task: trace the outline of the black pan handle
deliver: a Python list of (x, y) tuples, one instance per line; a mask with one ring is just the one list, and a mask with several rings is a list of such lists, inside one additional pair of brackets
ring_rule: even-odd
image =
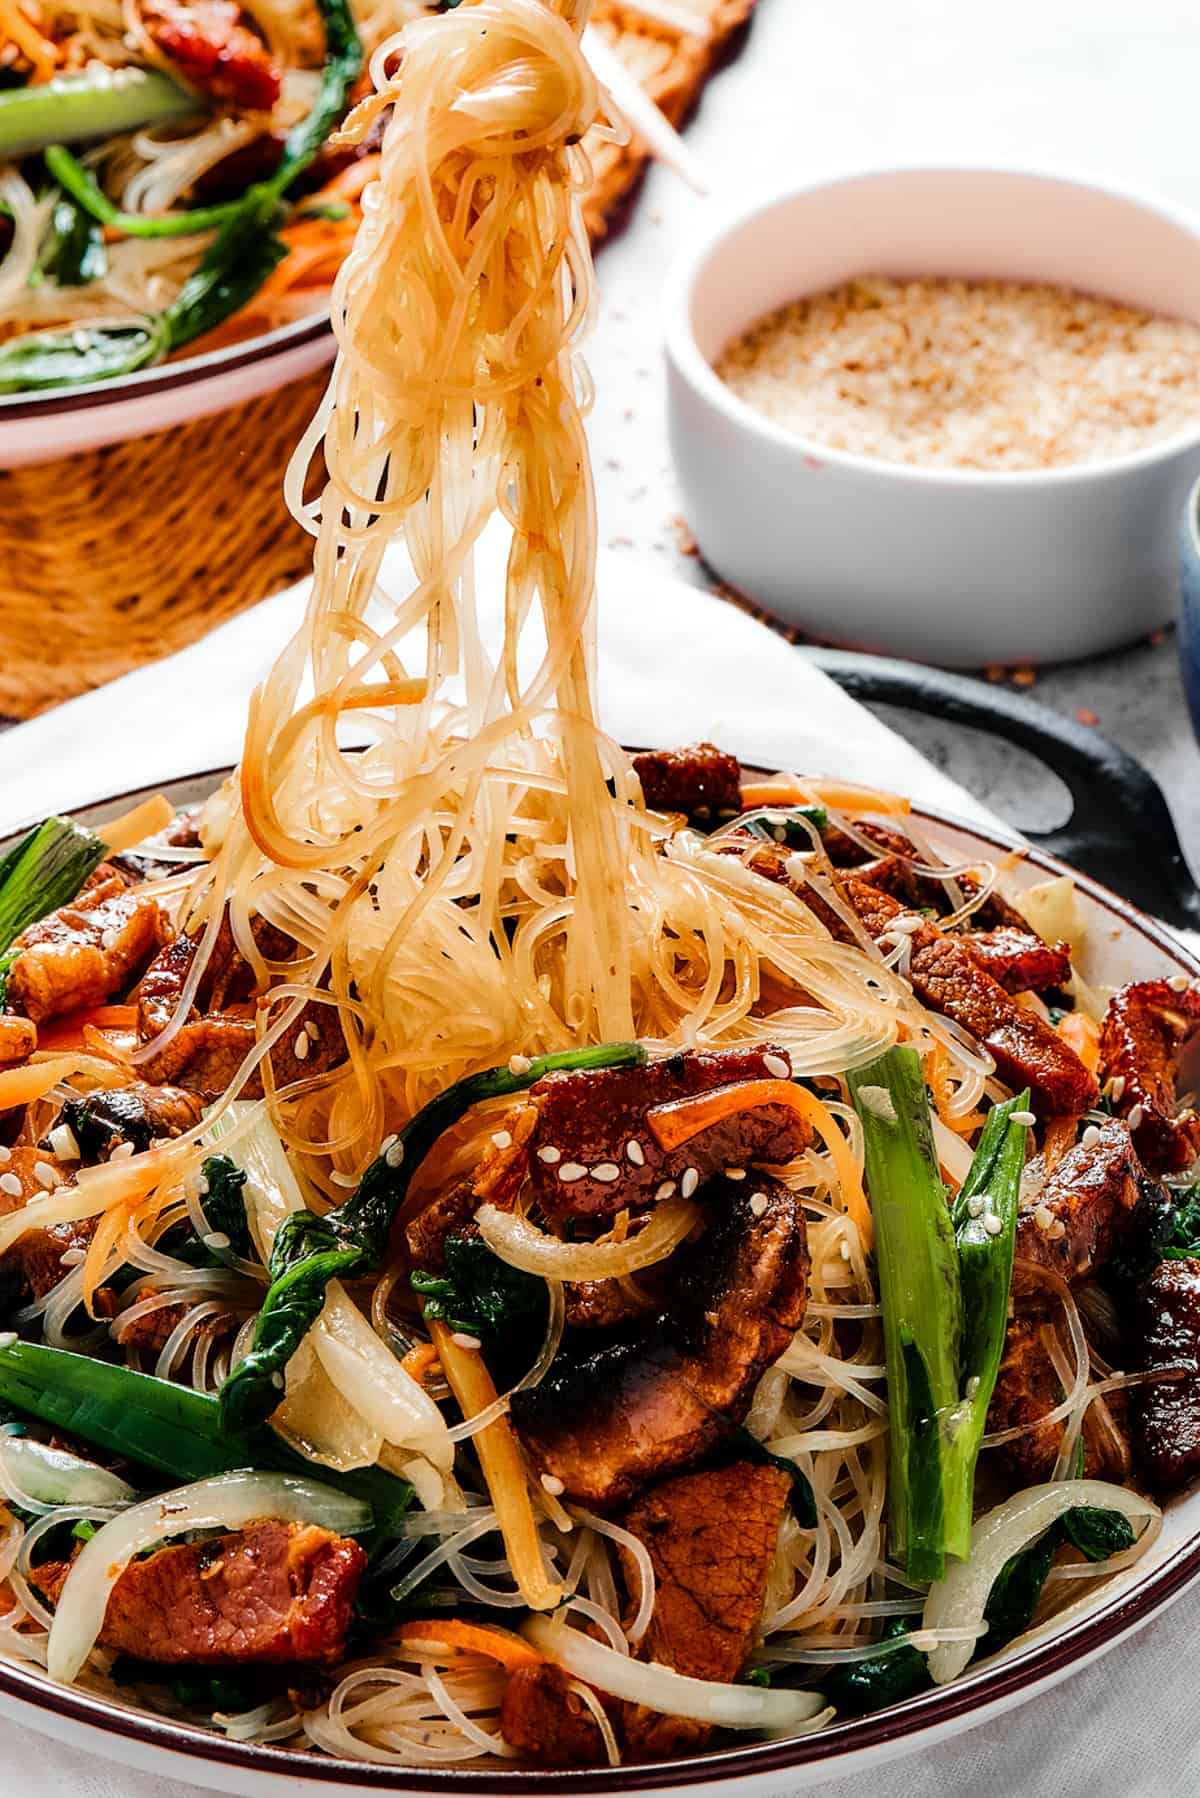
[(1137, 760), (1106, 738), (1005, 687), (915, 664), (815, 646), (799, 649), (858, 701), (897, 705), (922, 714), (973, 727), (1028, 750), (1065, 782), (1074, 806), (1068, 823), (1054, 830), (1025, 832), (1036, 844), (1115, 891), (1136, 906), (1179, 928), (1200, 929), (1200, 896), (1185, 857), (1165, 797), (1155, 780)]

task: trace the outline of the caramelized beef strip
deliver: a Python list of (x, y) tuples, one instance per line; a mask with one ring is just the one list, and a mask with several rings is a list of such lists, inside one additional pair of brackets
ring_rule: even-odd
[(1011, 995), (1028, 992), (1038, 993), (1064, 986), (1071, 977), (1070, 946), (1064, 942), (1049, 944), (1027, 929), (1000, 926), (988, 931), (971, 931), (963, 938), (977, 964)]
[(811, 1135), (795, 1113), (777, 1104), (737, 1114), (700, 1133), (676, 1150), (663, 1152), (646, 1123), (647, 1112), (659, 1105), (735, 1083), (791, 1076), (786, 1052), (768, 1047), (679, 1053), (635, 1068), (551, 1073), (529, 1092), (539, 1114), (530, 1169), (534, 1197), (549, 1216), (607, 1218), (628, 1207), (646, 1207), (671, 1182), (671, 1191), (694, 1168), (700, 1182), (728, 1167), (744, 1168), (752, 1163), (786, 1164), (804, 1149)]
[(647, 752), (634, 756), (633, 765), (641, 783), (646, 806), (649, 810), (683, 814), (691, 818), (710, 819), (722, 815), (733, 816), (741, 810), (741, 769), (737, 758), (707, 742), (684, 748)]
[[(1052, 1326), (1052, 1312), (1027, 1298), (1009, 1323), (1004, 1352), (988, 1414), (988, 1430), (997, 1432), (1025, 1424), (1037, 1426), (995, 1450), (1022, 1486), (1050, 1480), (1063, 1439), (1065, 1421), (1037, 1424), (1066, 1397), (1041, 1333)], [(1126, 1393), (1116, 1391), (1106, 1398), (1116, 1433), (1105, 1428), (1095, 1405), (1089, 1406), (1083, 1428), (1085, 1477), (1122, 1481), (1128, 1477), (1131, 1459), (1122, 1429), (1128, 1408)]]
[(1200, 1153), (1200, 1116), (1194, 1108), (1177, 1108), (1176, 1081), (1180, 1054), (1200, 1025), (1200, 990), (1190, 984), (1179, 991), (1166, 979), (1126, 984), (1111, 998), (1100, 1032), (1101, 1077), (1106, 1083), (1116, 1081), (1120, 1096), (1112, 1101), (1129, 1122), (1139, 1154), (1146, 1167), (1154, 1174), (1179, 1173), (1190, 1167)]
[(15, 1065), (24, 1061), (37, 1049), (37, 1026), (30, 1019), (10, 1014), (0, 1014), (0, 1067)]
[[(94, 1219), (78, 1223), (60, 1223), (29, 1228), (0, 1258), (0, 1265), (20, 1295), (39, 1300), (57, 1284), (65, 1271), (62, 1257), (70, 1250), (85, 1249), (94, 1229)], [(8, 1216), (42, 1197), (67, 1179), (67, 1173), (46, 1150), (25, 1145), (12, 1148), (0, 1169), (0, 1216)], [(55, 1178), (53, 1187), (38, 1175), (48, 1169)]]
[(1108, 1259), (1130, 1227), (1135, 1209), (1144, 1197), (1149, 1204), (1159, 1199), (1159, 1188), (1145, 1175), (1124, 1121), (1112, 1119), (1085, 1132), (1085, 1138), (1062, 1158), (1037, 1194), (1023, 1204), (1018, 1222), (1016, 1259), (1052, 1269), (1069, 1283), (1090, 1274)]
[[(356, 1542), (316, 1527), (265, 1520), (242, 1531), (187, 1545), (166, 1547), (128, 1565), (112, 1589), (99, 1640), (105, 1647), (163, 1665), (333, 1664), (343, 1656), (354, 1597), (368, 1557)], [(34, 1570), (34, 1581), (51, 1602), (58, 1601), (70, 1564), (50, 1562)]]
[(507, 1681), (500, 1713), (501, 1734), (522, 1763), (549, 1768), (605, 1766), (608, 1758), (599, 1726), (569, 1677), (561, 1668), (549, 1662), (518, 1668)]
[(1155, 1492), (1163, 1496), (1178, 1490), (1200, 1475), (1200, 1258), (1162, 1261), (1144, 1284), (1138, 1296), (1136, 1322), (1140, 1345), (1140, 1360), (1143, 1370), (1185, 1368), (1182, 1379), (1156, 1381), (1134, 1389), (1135, 1447), (1139, 1472)]
[(270, 111), (280, 97), (283, 71), (262, 40), (244, 23), (241, 8), (229, 0), (142, 0), (139, 16), (148, 36), (190, 86), (212, 99), (246, 111)]
[(14, 943), (17, 954), (8, 977), (8, 1004), (37, 1023), (107, 1001), (127, 989), (161, 942), (162, 918), (157, 903), (128, 888), (121, 877), (109, 870), (105, 877), (86, 886), (76, 900), (30, 926)]
[[(662, 1483), (636, 1501), (622, 1522), (647, 1548), (657, 1578), (652, 1621), (637, 1651), (639, 1659), (658, 1663), (684, 1675), (722, 1683), (733, 1683), (746, 1663), (762, 1613), (768, 1575), (790, 1491), (789, 1476), (773, 1466), (738, 1463), (722, 1469), (690, 1474)], [(627, 1752), (635, 1759), (656, 1759), (682, 1754), (702, 1747), (712, 1734), (710, 1726), (625, 1704), (619, 1725)], [(626, 1549), (618, 1547), (627, 1589), (634, 1594), (639, 1590), (636, 1564)]]
[(528, 1171), (531, 1137), (536, 1125), (536, 1113), (531, 1105), (523, 1103), (510, 1109), (473, 1173), (433, 1197), (406, 1224), (405, 1235), (413, 1267), (438, 1273), (445, 1268), (444, 1243), (449, 1235), (474, 1234), (474, 1215), (485, 1202), (506, 1210), (511, 1209)]
[(646, 1482), (690, 1465), (744, 1419), (761, 1373), (783, 1352), (804, 1317), (809, 1262), (802, 1209), (796, 1197), (779, 1183), (762, 1175), (740, 1183), (716, 1179), (703, 1194), (715, 1220), (701, 1239), (680, 1252), (674, 1300), (648, 1322), (595, 1349), (561, 1351), (539, 1387), (514, 1394), (511, 1417), (537, 1470), (561, 1481), (566, 1495), (603, 1511), (628, 1500)]
[[(857, 877), (905, 899), (916, 908), (929, 908), (942, 913), (953, 909), (943, 881), (933, 876), (917, 874), (902, 858), (924, 862), (924, 853), (897, 828), (874, 821), (858, 821), (855, 828), (880, 851), (879, 856), (863, 861), (864, 849), (840, 831), (830, 830), (823, 839), (831, 862)], [(972, 915), (975, 925), (985, 929), (1008, 928), (1026, 935), (1031, 929), (1021, 912), (993, 889), (989, 892)], [(953, 877), (965, 899), (979, 893), (981, 882), (975, 874), (966, 872)]]
[[(168, 1045), (143, 1064), (143, 1071), (154, 1084), (171, 1083), (208, 1097), (216, 1097), (226, 1088), (257, 1040), (251, 1002), (257, 995), (254, 970), (238, 950), (225, 917), (198, 991), (196, 1008)], [(292, 1033), (274, 1046), (270, 1058), (277, 1087), (315, 1075), (345, 1060), (346, 1050), (341, 1028), (331, 1008), (314, 1003), (305, 1006)], [(200, 936), (179, 935), (150, 963), (137, 991), (140, 1039), (147, 1043), (170, 1022), (200, 942)], [(283, 933), (259, 921), (254, 926), (255, 941), (266, 962), (287, 965), (297, 946)], [(263, 1096), (262, 1077), (257, 1069), (243, 1090), (243, 1098)]]
[[(1066, 1043), (1035, 1013), (1017, 1005), (1007, 992), (976, 964), (966, 943), (944, 932), (928, 919), (917, 918), (911, 933), (912, 948), (908, 976), (915, 994), (923, 1003), (966, 1028), (992, 1055), (1001, 1078), (1015, 1090), (1029, 1085), (1035, 1110), (1042, 1116), (1075, 1115), (1090, 1108), (1099, 1099), (1097, 1082)], [(896, 900), (852, 876), (842, 881), (845, 896), (873, 938), (885, 937), (897, 920), (916, 916)]]

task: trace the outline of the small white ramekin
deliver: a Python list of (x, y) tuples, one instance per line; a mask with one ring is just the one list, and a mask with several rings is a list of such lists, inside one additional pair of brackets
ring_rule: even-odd
[(824, 640), (960, 667), (1061, 660), (1109, 649), (1169, 623), (1176, 609), (1178, 523), (1187, 489), (1200, 473), (1200, 367), (1197, 378), (1197, 425), (1185, 434), (1108, 462), (1027, 473), (924, 469), (833, 450), (780, 428), (739, 400), (713, 371), (722, 350), (763, 313), (863, 274), (1006, 279), (1061, 284), (1200, 323), (1200, 232), (1189, 216), (1086, 178), (991, 168), (923, 167), (850, 174), (804, 187), (743, 210), (690, 252), (670, 274), (664, 299), (670, 436), (688, 521), (704, 556), (717, 573), (795, 627)]

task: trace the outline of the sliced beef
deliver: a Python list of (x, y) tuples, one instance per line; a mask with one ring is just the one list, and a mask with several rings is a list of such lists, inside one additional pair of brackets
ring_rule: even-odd
[(474, 1233), (474, 1215), (485, 1202), (506, 1210), (512, 1208), (528, 1171), (531, 1138), (537, 1123), (534, 1107), (523, 1102), (506, 1113), (502, 1128), (494, 1136), (474, 1172), (433, 1197), (406, 1224), (406, 1238), (413, 1267), (428, 1271), (442, 1271), (445, 1265), (444, 1244), (447, 1236)]
[[(792, 1484), (786, 1474), (773, 1466), (736, 1463), (722, 1469), (684, 1475), (661, 1484), (637, 1500), (623, 1519), (624, 1526), (645, 1545), (654, 1568), (656, 1582), (654, 1616), (637, 1651), (640, 1659), (658, 1663), (684, 1675), (721, 1683), (733, 1683), (746, 1663), (762, 1613), (768, 1575)], [(631, 1705), (622, 1706), (620, 1729), (627, 1753), (636, 1760), (676, 1756), (702, 1747), (712, 1733), (710, 1726)], [(628, 1591), (639, 1590), (634, 1559), (623, 1547), (619, 1550)]]
[(192, 196), (196, 204), (205, 206), (227, 202), (243, 195), (248, 187), (270, 178), (275, 172), (283, 158), (287, 134), (281, 130), (264, 133), (240, 146), (200, 175), (193, 185)]
[(1049, 945), (1029, 930), (1003, 925), (990, 930), (969, 932), (964, 938), (976, 963), (1010, 994), (1033, 992), (1037, 993), (1064, 986), (1071, 977), (1070, 946), (1064, 942)]
[(37, 1026), (28, 1018), (5, 1013), (0, 1015), (0, 1067), (14, 1065), (24, 1061), (37, 1049)]
[[(195, 1010), (167, 1046), (143, 1063), (143, 1071), (154, 1084), (173, 1084), (212, 1098), (226, 1088), (257, 1041), (252, 1001), (258, 994), (255, 970), (236, 947), (227, 917), (223, 920), (197, 993)], [(341, 1029), (332, 1009), (314, 1002), (305, 1007), (291, 1033), (270, 1051), (276, 1086), (284, 1086), (324, 1071), (345, 1059), (346, 1049)], [(140, 1039), (148, 1043), (172, 1018), (201, 939), (198, 934), (179, 936), (162, 950), (146, 971), (137, 992)], [(258, 921), (254, 927), (255, 942), (266, 963), (286, 966), (295, 954), (296, 943), (274, 927)], [(262, 1097), (264, 1087), (257, 1068), (243, 1091), (244, 1098)]]
[[(0, 1263), (21, 1296), (39, 1300), (57, 1284), (66, 1270), (62, 1257), (70, 1251), (86, 1248), (94, 1228), (94, 1219), (79, 1223), (60, 1223), (29, 1228), (4, 1254)], [(0, 1169), (0, 1216), (12, 1215), (70, 1178), (68, 1173), (44, 1150), (25, 1145), (13, 1148)], [(53, 1178), (53, 1185), (41, 1176), (48, 1172)]]
[(1190, 1483), (1200, 1472), (1200, 1259), (1190, 1258), (1162, 1261), (1142, 1287), (1136, 1304), (1141, 1367), (1146, 1370), (1185, 1369), (1182, 1378), (1152, 1382), (1135, 1389), (1135, 1448), (1139, 1472), (1156, 1493), (1168, 1494)]
[[(1022, 1486), (1050, 1480), (1062, 1442), (1066, 1422), (1040, 1423), (1066, 1396), (1047, 1349), (1044, 1332), (1054, 1327), (1051, 1311), (1032, 1300), (1023, 1298), (1008, 1327), (1004, 1352), (988, 1414), (988, 1431), (1000, 1432), (1022, 1425), (1037, 1425), (996, 1450)], [(1122, 1481), (1129, 1476), (1129, 1454), (1121, 1427), (1127, 1408), (1125, 1394), (1117, 1391), (1106, 1400), (1114, 1427), (1106, 1430), (1095, 1404), (1085, 1414), (1083, 1433), (1085, 1477)]]
[(634, 768), (640, 780), (647, 809), (683, 814), (691, 818), (710, 819), (723, 815), (732, 816), (741, 810), (741, 769), (737, 758), (706, 742), (685, 748), (647, 752), (633, 757)]
[(1070, 1283), (1104, 1265), (1130, 1227), (1136, 1207), (1143, 1197), (1154, 1198), (1159, 1190), (1145, 1176), (1124, 1121), (1113, 1118), (1100, 1127), (1091, 1126), (1082, 1140), (1059, 1161), (1038, 1193), (1022, 1208), (1018, 1223), (1016, 1259), (1052, 1269)]
[(15, 942), (16, 955), (8, 979), (8, 1004), (37, 1023), (107, 1001), (126, 990), (158, 946), (163, 922), (156, 902), (128, 888), (119, 875), (110, 871), (103, 880), (84, 889), (75, 901), (29, 927)]
[(553, 1768), (601, 1766), (608, 1762), (599, 1725), (565, 1671), (549, 1662), (517, 1668), (507, 1682), (500, 1713), (501, 1734), (523, 1764)]
[(197, 1094), (173, 1087), (134, 1082), (127, 1086), (97, 1091), (65, 1102), (58, 1121), (70, 1127), (80, 1148), (82, 1160), (89, 1165), (108, 1160), (116, 1148), (130, 1144), (138, 1154), (147, 1151), (156, 1140), (177, 1137), (200, 1121), (204, 1106)]
[(283, 70), (260, 37), (246, 25), (244, 12), (230, 0), (141, 0), (140, 17), (147, 34), (189, 85), (212, 99), (246, 111), (270, 111), (280, 97)]
[(1121, 988), (1111, 999), (1100, 1032), (1101, 1077), (1106, 1083), (1116, 1081), (1120, 1097), (1113, 1102), (1129, 1121), (1141, 1160), (1153, 1174), (1178, 1173), (1190, 1167), (1200, 1153), (1200, 1115), (1193, 1107), (1179, 1108), (1175, 1089), (1180, 1054), (1200, 1026), (1200, 990), (1190, 984), (1179, 990), (1168, 980), (1161, 979), (1133, 983)]
[(915, 995), (926, 1005), (963, 1026), (991, 1053), (1001, 1078), (1012, 1088), (1030, 1087), (1034, 1108), (1043, 1116), (1076, 1115), (1094, 1106), (1100, 1093), (1096, 1081), (1072, 1050), (1040, 1016), (1018, 1005), (996, 980), (977, 965), (966, 942), (939, 929), (932, 921), (914, 914), (891, 896), (851, 876), (841, 883), (847, 899), (874, 939), (886, 936), (898, 918), (916, 919), (910, 932), (912, 948), (908, 974)]
[(611, 1217), (624, 1208), (648, 1206), (666, 1182), (677, 1185), (692, 1167), (701, 1181), (728, 1167), (745, 1167), (753, 1163), (783, 1164), (797, 1156), (811, 1137), (796, 1113), (778, 1104), (740, 1113), (711, 1126), (674, 1151), (663, 1151), (647, 1125), (647, 1113), (656, 1106), (737, 1083), (791, 1076), (786, 1052), (768, 1047), (684, 1052), (634, 1068), (551, 1073), (530, 1090), (539, 1113), (530, 1168), (534, 1196), (550, 1217)]
[[(840, 831), (830, 830), (825, 837), (825, 847), (832, 863), (855, 876), (907, 900), (910, 905), (943, 914), (953, 908), (943, 880), (931, 875), (918, 874), (907, 863), (914, 860), (925, 863), (925, 854), (899, 829), (874, 821), (858, 821), (855, 829), (869, 840), (880, 853), (863, 861), (863, 847)], [(1031, 929), (1021, 912), (993, 889), (985, 897), (971, 916), (977, 929), (1007, 928), (1025, 934)], [(964, 899), (978, 894), (982, 882), (970, 871), (953, 876)]]
[[(367, 1557), (357, 1542), (315, 1527), (266, 1520), (241, 1531), (201, 1542), (164, 1548), (127, 1566), (110, 1594), (100, 1640), (105, 1647), (159, 1664), (232, 1665), (336, 1662), (343, 1655), (353, 1602)], [(35, 1581), (50, 1601), (56, 1602), (70, 1567), (65, 1563), (50, 1563), (34, 1570)]]
[(573, 1344), (561, 1351), (539, 1387), (513, 1394), (512, 1418), (537, 1470), (561, 1481), (567, 1496), (604, 1510), (626, 1501), (648, 1481), (688, 1466), (744, 1420), (761, 1374), (783, 1352), (804, 1317), (809, 1263), (804, 1218), (798, 1198), (779, 1183), (761, 1174), (741, 1183), (715, 1179), (705, 1194), (715, 1220), (701, 1239), (680, 1252), (673, 1300), (647, 1322), (627, 1328), (597, 1348)]

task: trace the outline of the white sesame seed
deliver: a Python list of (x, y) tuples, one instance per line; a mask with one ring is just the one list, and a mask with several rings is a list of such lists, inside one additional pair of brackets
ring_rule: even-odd
[(380, 1153), (385, 1154), (393, 1145), (398, 1140), (397, 1133), (391, 1133), (384, 1138), (380, 1146)]
[(683, 1173), (680, 1184), (680, 1190), (683, 1198), (688, 1199), (693, 1195), (699, 1184), (699, 1171), (693, 1167), (688, 1167)]
[(783, 1080), (790, 1080), (792, 1072), (789, 1061), (782, 1056), (772, 1053), (764, 1056), (764, 1067), (772, 1077)]
[(8, 1331), (0, 1332), (0, 1348), (7, 1349), (16, 1345), (19, 1339), (16, 1331)]
[(645, 1155), (640, 1143), (637, 1139), (631, 1139), (626, 1144), (625, 1153), (628, 1160), (634, 1165), (640, 1167), (645, 1166)]
[(1108, 1084), (1108, 1090), (1109, 1096), (1113, 1103), (1119, 1103), (1124, 1094), (1127, 1082), (1125, 1076), (1119, 1075), (1113, 1077)]
[(61, 1177), (56, 1169), (49, 1163), (39, 1159), (33, 1166), (33, 1177), (44, 1189), (51, 1190), (60, 1184)]
[(1033, 1127), (1037, 1121), (1035, 1115), (1032, 1111), (1022, 1110), (1009, 1113), (1009, 1121), (1017, 1126)]
[(733, 1181), (739, 1181), (743, 1180), (747, 1177), (745, 1169), (740, 1167), (729, 1167), (724, 1170), (726, 1178)]
[(72, 1128), (67, 1124), (59, 1124), (49, 1131), (47, 1139), (54, 1154), (61, 1161), (73, 1161), (80, 1159), (80, 1148)]
[(1142, 1103), (1136, 1103), (1131, 1109), (1128, 1115), (1128, 1126), (1131, 1131), (1137, 1131), (1144, 1120), (1145, 1113)]
[(750, 1211), (756, 1218), (763, 1216), (768, 1207), (768, 1200), (765, 1194), (755, 1193), (750, 1197), (749, 1204)]
[(231, 1245), (231, 1240), (227, 1233), (220, 1231), (213, 1231), (206, 1234), (203, 1239), (206, 1246), (215, 1251), (228, 1249)]
[(1054, 1214), (1045, 1203), (1038, 1205), (1034, 1212), (1034, 1220), (1037, 1227), (1043, 1233), (1050, 1231), (1055, 1221)]
[(538, 1159), (548, 1166), (555, 1166), (561, 1159), (561, 1151), (553, 1145), (545, 1145), (537, 1151)]
[(1051, 1240), (1058, 1240), (1065, 1236), (1066, 1232), (1066, 1227), (1064, 1223), (1061, 1219), (1056, 1219), (1052, 1225), (1048, 1233)]
[(986, 1200), (981, 1196), (975, 1196), (968, 1199), (966, 1208), (969, 1216), (976, 1218), (982, 1215), (986, 1207)]
[(1172, 990), (1181, 993), (1189, 989), (1192, 984), (1191, 978), (1183, 974), (1177, 974), (1170, 977), (1168, 983)]
[(0, 1191), (9, 1196), (18, 1198), (22, 1196), (23, 1188), (20, 1180), (14, 1173), (5, 1173), (0, 1178)]
[(565, 1183), (571, 1183), (585, 1177), (588, 1171), (586, 1167), (581, 1164), (570, 1162), (560, 1165), (558, 1172), (558, 1179)]
[[(111, 1152), (109, 1158), (110, 1162), (120, 1161), (131, 1159), (136, 1152), (132, 1142), (120, 1142)], [(202, 1190), (207, 1191), (207, 1183)]]
[(615, 1162), (605, 1162), (594, 1166), (591, 1170), (591, 1177), (603, 1183), (612, 1183), (619, 1179), (621, 1170)]
[(511, 1148), (513, 1140), (511, 1133), (505, 1129), (493, 1133), (491, 1139), (492, 1143), (497, 1149), (504, 1150)]
[(772, 832), (775, 842), (780, 845), (786, 844), (787, 839), (787, 832), (785, 827), (781, 825), (776, 825)]
[(271, 1382), (273, 1387), (278, 1390), (283, 1390), (285, 1386), (285, 1379), (283, 1373), (279, 1371), (274, 1371), (271, 1376)]
[(394, 1170), (400, 1167), (404, 1159), (404, 1143), (398, 1138), (389, 1145), (384, 1154), (384, 1159), (387, 1166)]
[(294, 1057), (299, 1061), (305, 1060), (309, 1054), (310, 1040), (306, 1033), (302, 1030), (298, 1034), (293, 1046)]
[(540, 1482), (543, 1488), (550, 1496), (557, 1497), (561, 1495), (565, 1489), (563, 1481), (557, 1477), (549, 1474), (542, 1474)]
[(1095, 1125), (1089, 1125), (1082, 1134), (1080, 1146), (1085, 1150), (1090, 1150), (1097, 1146), (1101, 1139), (1101, 1133), (1099, 1127)]
[(0, 1165), (6, 1165), (11, 1159), (11, 1150), (6, 1147), (0, 1146)]
[(532, 1061), (528, 1056), (521, 1054), (514, 1054), (509, 1058), (508, 1065), (509, 1071), (516, 1076), (523, 1075), (531, 1071)]
[(111, 951), (115, 946), (118, 939), (118, 931), (112, 927), (106, 927), (101, 934), (100, 943), (102, 950)]
[(316, 1042), (320, 1040), (320, 1030), (315, 1021), (309, 1020), (304, 1023), (304, 1029), (311, 1041)]
[(668, 1180), (661, 1183), (656, 1192), (655, 1196), (656, 1200), (661, 1202), (673, 1196), (676, 1190), (676, 1182)]
[(983, 1228), (990, 1236), (997, 1236), (1003, 1231), (1004, 1225), (1002, 1218), (994, 1212), (985, 1212), (982, 1219)]
[(463, 1332), (452, 1332), (451, 1340), (455, 1345), (466, 1350), (478, 1351), (481, 1346), (480, 1339), (473, 1335)]
[(841, 1258), (848, 1263), (851, 1258), (850, 1243), (843, 1237), (839, 1244), (839, 1250)]

